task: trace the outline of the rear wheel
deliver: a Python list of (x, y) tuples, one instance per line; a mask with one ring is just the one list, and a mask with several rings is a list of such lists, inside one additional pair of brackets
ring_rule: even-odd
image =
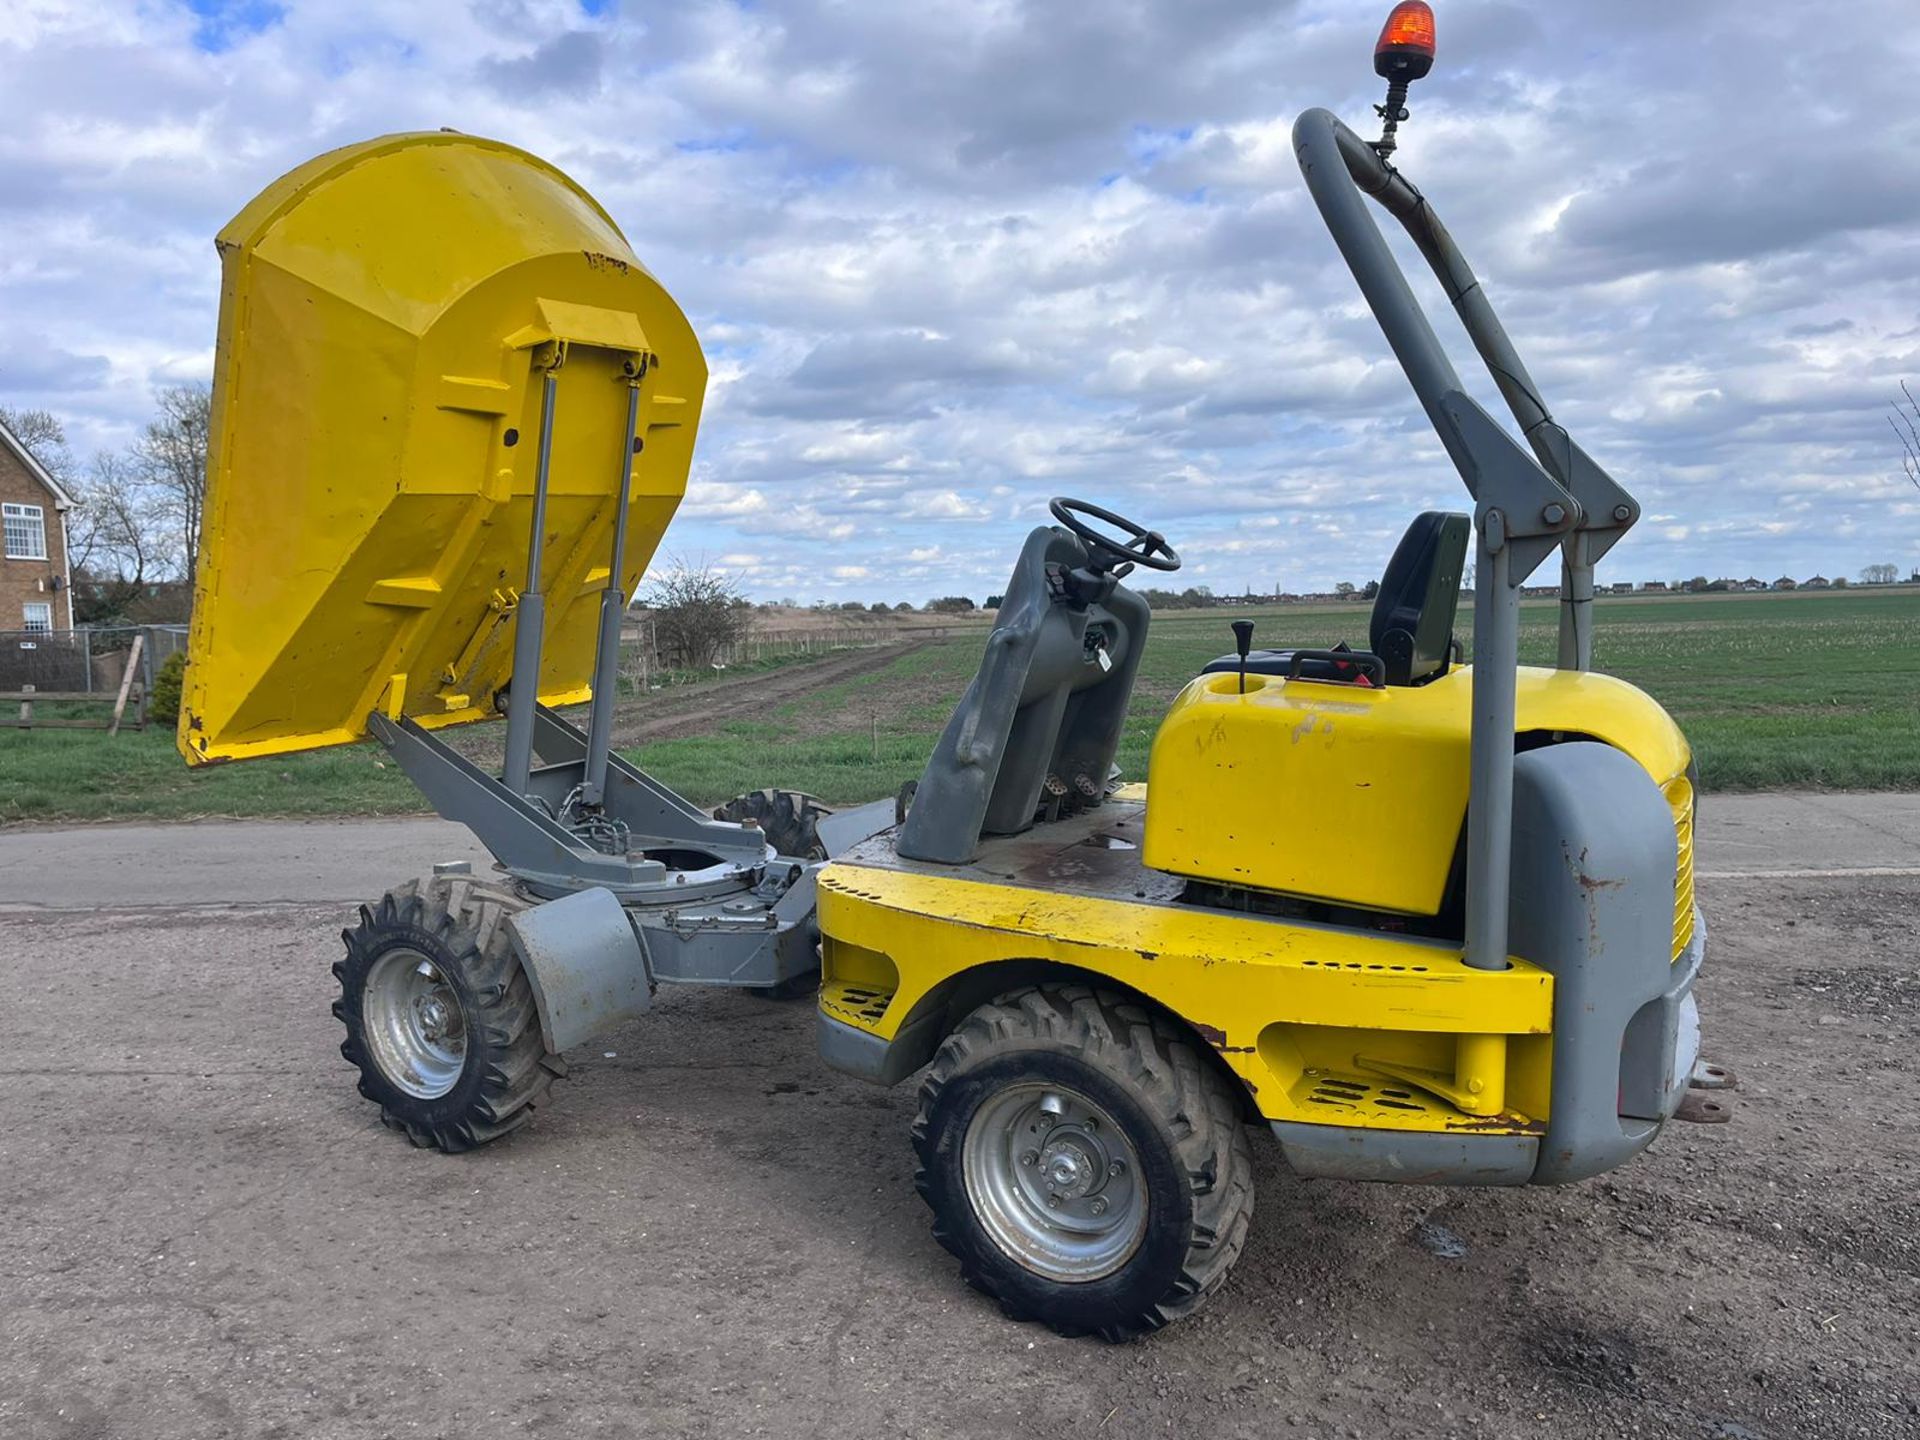
[(1112, 1341), (1153, 1330), (1198, 1308), (1220, 1287), (1243, 1245), (1254, 1202), (1251, 1160), (1235, 1092), (1184, 1038), (1139, 1005), (1077, 985), (1020, 990), (979, 1008), (944, 1042), (928, 1073), (914, 1130), (919, 1190), (935, 1214), (935, 1237), (960, 1260), (966, 1280), (996, 1298), (1013, 1318), (1041, 1320), (1066, 1334), (1094, 1333)]
[(342, 933), (347, 955), (332, 968), (342, 990), (332, 1009), (347, 1031), (341, 1054), (360, 1071), (359, 1091), (380, 1107), (382, 1120), (418, 1145), (456, 1153), (496, 1139), (523, 1124), (566, 1068), (562, 1059), (546, 1052), (529, 981), (513, 952), (503, 920), (514, 903), (512, 895), (465, 880), (439, 878), (390, 891), (375, 908), (361, 907), (359, 925)]

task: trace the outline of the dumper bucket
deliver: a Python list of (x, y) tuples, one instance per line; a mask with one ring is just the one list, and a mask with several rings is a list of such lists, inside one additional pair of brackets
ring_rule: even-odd
[[(204, 527), (177, 744), (196, 765), (357, 741), (375, 710), (435, 728), (489, 717), (510, 678), (517, 604), (526, 579), (546, 376), (553, 375), (552, 456), (541, 554), (547, 619), (537, 694), (549, 706), (588, 698), (601, 592), (608, 583), (619, 484), (632, 485), (622, 588), (631, 595), (685, 490), (707, 366), (688, 321), (597, 202), (552, 166), (502, 143), (447, 132), (391, 136), (325, 154), (271, 184), (221, 232), (222, 290)], [(636, 433), (625, 433), (633, 386), (640, 392)]]

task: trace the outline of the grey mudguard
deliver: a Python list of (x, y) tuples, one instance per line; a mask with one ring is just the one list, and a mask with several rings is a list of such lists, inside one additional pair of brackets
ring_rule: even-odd
[(1019, 833), (1033, 824), (1044, 793), (1051, 789), (1067, 814), (1102, 802), (1150, 621), (1149, 607), (1137, 593), (1116, 584), (1102, 600), (1082, 603), (1064, 592), (1066, 573), (1088, 566), (1088, 552), (1079, 539), (1063, 529), (1040, 527), (1028, 535), (978, 672), (956, 708), (920, 780), (898, 844), (901, 856), (960, 865), (974, 859), (982, 835)]
[(591, 887), (508, 916), (506, 922), (513, 948), (527, 974), (535, 997), (546, 1049), (558, 1054), (616, 1023), (645, 1013), (651, 1006), (652, 989), (646, 955), (621, 902), (606, 888)]
[[(1512, 953), (1554, 974), (1554, 1046), (1550, 1116), (1532, 1179), (1536, 1183), (1565, 1183), (1610, 1170), (1643, 1149), (1658, 1131), (1668, 1092), (1677, 1014), (1698, 968), (1700, 944), (1675, 966), (1671, 956), (1677, 847), (1673, 816), (1661, 791), (1636, 761), (1614, 748), (1594, 742), (1572, 742), (1529, 751), (1514, 760), (1514, 820), (1510, 928)], [(1658, 1091), (1652, 1115), (1622, 1115), (1623, 1102)]]

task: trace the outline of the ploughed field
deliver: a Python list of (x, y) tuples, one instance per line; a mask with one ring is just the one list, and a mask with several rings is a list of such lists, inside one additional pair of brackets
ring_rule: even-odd
[[(1920, 588), (1873, 591), (1603, 599), (1596, 604), (1595, 667), (1641, 685), (1677, 717), (1695, 747), (1706, 789), (1820, 788), (1920, 789)], [(761, 785), (804, 789), (830, 802), (859, 802), (892, 793), (919, 772), (938, 732), (979, 662), (986, 627), (959, 636), (831, 655), (761, 673), (725, 675), (626, 699), (616, 733), (635, 738), (626, 753), (689, 798), (707, 805)], [(161, 731), (107, 738), (98, 732), (0, 730), (0, 823), (143, 816), (381, 814), (420, 810), (423, 803), (382, 751), (370, 744), (189, 772)], [(1150, 741), (1167, 704), (1207, 660), (1232, 650), (1231, 619), (1254, 619), (1256, 647), (1365, 645), (1368, 606), (1306, 605), (1157, 613), (1155, 617), (1119, 762), (1130, 776), (1144, 778)], [(1523, 606), (1522, 661), (1550, 665), (1555, 646), (1557, 604), (1539, 600)], [(497, 759), (500, 725), (469, 726), (458, 742), (479, 760)], [(1460, 633), (1471, 648), (1470, 606), (1463, 604)]]

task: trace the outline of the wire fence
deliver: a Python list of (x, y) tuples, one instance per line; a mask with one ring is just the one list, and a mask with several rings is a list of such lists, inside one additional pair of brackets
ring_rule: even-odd
[(711, 671), (751, 667), (807, 656), (942, 640), (960, 632), (960, 627), (856, 622), (788, 628), (754, 626), (738, 641), (722, 647), (706, 671), (695, 671), (664, 663), (654, 622), (643, 619), (623, 630), (619, 672), (620, 689), (632, 694), (705, 679)]
[[(118, 690), (135, 635), (146, 635), (136, 680), (150, 694), (157, 671), (173, 653), (186, 649), (188, 627), (182, 624), (136, 627), (86, 628), (57, 631), (0, 631), (0, 691), (36, 690), (111, 694)], [(708, 678), (710, 671), (753, 667), (806, 656), (941, 640), (974, 628), (939, 625), (908, 625), (855, 622), (795, 627), (753, 627), (738, 641), (723, 647), (707, 671), (696, 672), (664, 663), (654, 623), (642, 619), (623, 630), (619, 674), (621, 689), (633, 694)]]
[(111, 695), (118, 691), (136, 635), (146, 635), (135, 680), (150, 694), (156, 672), (169, 656), (186, 647), (187, 627), (181, 624), (138, 627), (89, 628), (55, 631), (0, 631), (0, 691), (33, 690)]

